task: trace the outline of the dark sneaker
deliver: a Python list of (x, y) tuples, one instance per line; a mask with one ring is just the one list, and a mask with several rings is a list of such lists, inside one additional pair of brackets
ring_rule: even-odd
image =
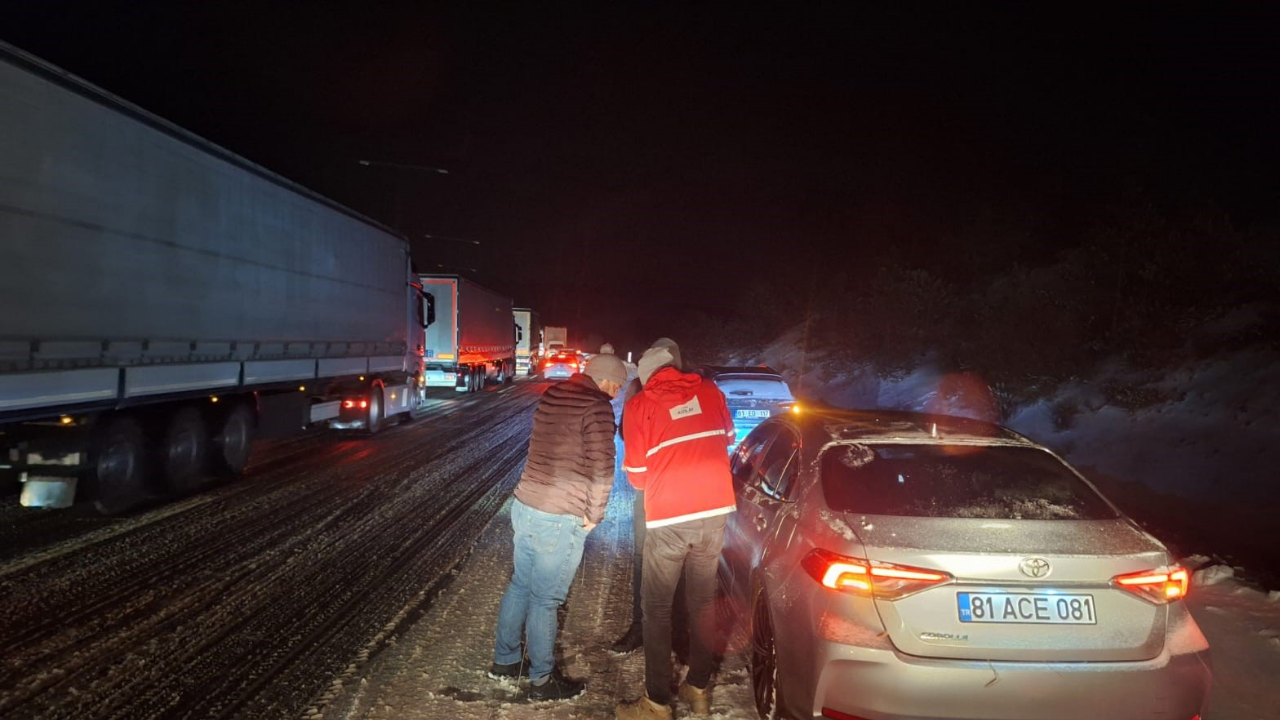
[(487, 673), (488, 678), (498, 680), (518, 680), (519, 678), (527, 676), (528, 670), (527, 662), (522, 661), (508, 664), (503, 664), (493, 663)]
[(558, 669), (553, 671), (542, 685), (530, 684), (527, 697), (532, 701), (559, 700), (566, 700), (576, 697), (584, 692), (585, 688), (584, 682), (567, 678), (561, 675)]
[(612, 652), (620, 654), (630, 653), (639, 648), (643, 645), (643, 627), (641, 623), (632, 623), (628, 629), (611, 647)]

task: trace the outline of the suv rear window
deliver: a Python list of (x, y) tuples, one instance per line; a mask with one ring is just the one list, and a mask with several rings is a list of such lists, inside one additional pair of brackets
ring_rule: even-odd
[(793, 399), (788, 386), (780, 377), (771, 377), (767, 375), (743, 375), (722, 375), (714, 377), (714, 382), (728, 400), (741, 399), (788, 400)]
[(1056, 520), (1091, 520), (1116, 518), (1116, 513), (1099, 495), (1053, 455), (1032, 447), (894, 444), (888, 445), (836, 445), (825, 452), (821, 462), (821, 482), (826, 501), (833, 510), (862, 514), (925, 517)]

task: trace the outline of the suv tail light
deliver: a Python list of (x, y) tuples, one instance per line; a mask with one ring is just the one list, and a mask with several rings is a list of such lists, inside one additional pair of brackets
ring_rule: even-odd
[(1115, 586), (1132, 593), (1143, 599), (1156, 604), (1165, 604), (1185, 598), (1189, 590), (1189, 572), (1184, 568), (1175, 566), (1170, 568), (1165, 568), (1122, 575), (1113, 578), (1111, 582)]
[(922, 568), (886, 563), (873, 563), (844, 556), (822, 549), (814, 549), (802, 559), (802, 567), (817, 581), (830, 589), (889, 600), (895, 600), (931, 587), (951, 582), (955, 578), (947, 573)]

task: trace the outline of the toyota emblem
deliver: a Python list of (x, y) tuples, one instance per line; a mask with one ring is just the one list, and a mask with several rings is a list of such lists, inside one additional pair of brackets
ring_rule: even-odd
[(1051, 573), (1051, 566), (1047, 559), (1041, 557), (1025, 558), (1019, 564), (1019, 568), (1022, 573), (1028, 577), (1038, 579), (1046, 577)]

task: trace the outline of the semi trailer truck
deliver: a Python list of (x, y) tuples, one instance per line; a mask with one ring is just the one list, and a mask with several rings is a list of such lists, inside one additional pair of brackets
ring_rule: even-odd
[(424, 315), (427, 320), (424, 354), (426, 387), (451, 387), (460, 392), (477, 392), (488, 383), (511, 384), (516, 371), (516, 329), (511, 298), (487, 289), (464, 277), (454, 274), (421, 274), (419, 279), (424, 297)]
[(562, 326), (548, 326), (544, 328), (544, 335), (547, 351), (550, 352), (560, 348), (564, 348), (568, 346), (567, 342), (568, 338), (567, 328)]
[(517, 331), (516, 364), (518, 375), (536, 374), (545, 351), (543, 340), (543, 332), (540, 317), (536, 311), (526, 308), (515, 308), (514, 315)]
[(253, 440), (323, 426), (376, 432), (391, 419), (408, 419), (424, 398), (423, 351), (426, 302), (402, 235), (14, 47), (0, 43), (0, 280), (0, 473), (22, 483), (23, 504), (65, 506), (77, 492), (107, 513), (129, 508), (148, 495), (189, 492), (213, 477), (233, 477), (247, 466)]

